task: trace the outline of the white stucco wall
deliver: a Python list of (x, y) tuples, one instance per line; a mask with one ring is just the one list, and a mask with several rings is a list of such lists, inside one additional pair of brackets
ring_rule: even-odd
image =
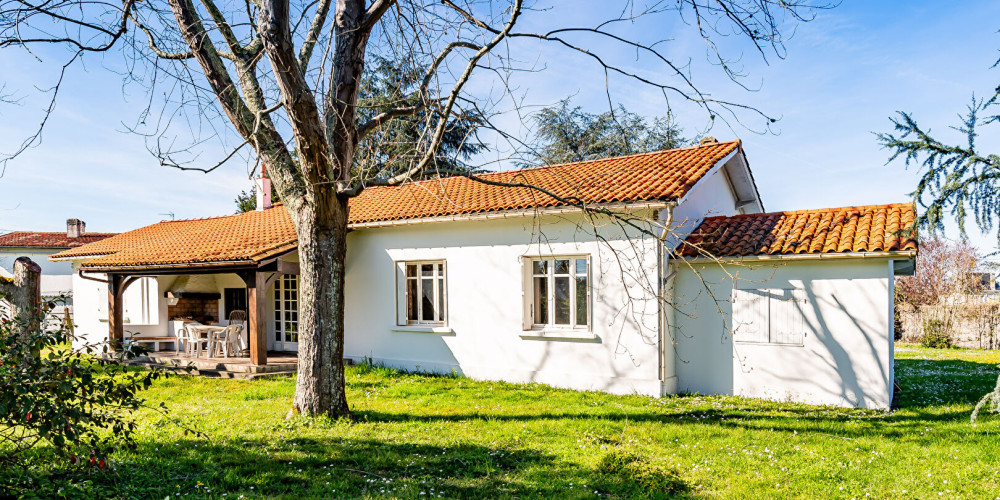
[[(656, 301), (650, 286), (655, 286), (656, 248), (654, 240), (624, 234), (620, 227), (608, 224), (597, 231), (612, 240), (610, 244), (597, 242), (588, 223), (579, 215), (571, 215), (422, 224), (352, 231), (348, 241), (345, 357), (371, 360), (391, 366), (448, 373), (454, 370), (471, 378), (544, 383), (560, 387), (621, 393), (660, 394)], [(544, 338), (525, 330), (522, 257), (584, 255), (591, 257), (592, 332), (589, 338)], [(397, 290), (396, 261), (433, 260), (444, 259), (447, 267), (448, 333), (426, 333), (397, 326)], [(624, 275), (612, 247), (617, 250), (626, 270)], [(652, 281), (640, 285), (636, 275)]]
[(809, 299), (803, 310), (807, 333), (801, 346), (734, 343), (731, 336), (733, 283), (715, 264), (695, 265), (698, 272), (705, 278), (718, 301), (714, 300), (694, 271), (681, 265), (675, 284), (678, 308), (685, 314), (676, 314), (678, 328), (676, 369), (679, 391), (709, 394), (725, 394), (812, 403), (887, 409), (891, 403), (893, 381), (891, 267), (886, 259), (853, 260), (794, 261), (728, 267), (729, 272), (738, 274), (737, 287), (742, 289), (802, 288)]
[[(74, 292), (74, 313), (73, 318), (77, 340), (75, 346), (105, 342), (108, 337), (108, 303), (107, 284), (82, 278), (77, 273), (72, 276)], [(155, 318), (151, 318), (146, 324), (140, 324), (139, 317), (136, 311), (142, 298), (138, 296), (140, 289), (134, 285), (125, 290), (125, 299), (124, 328), (126, 337), (136, 334), (155, 336), (167, 336), (167, 304), (162, 292), (177, 278), (173, 276), (162, 276), (155, 279), (158, 283), (157, 290), (150, 290), (148, 300), (157, 299)], [(73, 261), (74, 267), (78, 267), (81, 261)], [(104, 278), (104, 275), (87, 275), (93, 277)]]
[(61, 295), (71, 295), (72, 289), (72, 281), (70, 276), (73, 272), (71, 262), (54, 262), (49, 260), (49, 256), (61, 250), (57, 249), (48, 250), (32, 248), (2, 248), (0, 252), (0, 275), (8, 277), (12, 276), (14, 263), (17, 258), (27, 256), (39, 265), (42, 269), (41, 286), (42, 295), (48, 297), (55, 297)]

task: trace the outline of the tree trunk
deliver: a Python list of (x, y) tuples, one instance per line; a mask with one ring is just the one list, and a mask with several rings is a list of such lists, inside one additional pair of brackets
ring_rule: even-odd
[(41, 270), (40, 266), (29, 258), (21, 256), (15, 260), (13, 280), (8, 281), (0, 277), (0, 296), (11, 304), (11, 317), (29, 321), (28, 325), (29, 331), (33, 331), (39, 324), (41, 312), (41, 303), (40, 284)]
[(337, 197), (333, 189), (318, 188), (311, 200), (288, 210), (297, 227), (300, 266), (298, 376), (292, 411), (306, 415), (325, 415), (337, 417), (350, 415), (345, 392), (345, 378), (343, 357), (345, 300), (345, 266), (348, 211), (347, 200)]

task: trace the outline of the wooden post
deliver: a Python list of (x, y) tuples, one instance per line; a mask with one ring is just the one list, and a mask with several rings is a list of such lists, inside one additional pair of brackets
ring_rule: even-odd
[(120, 350), (123, 344), (124, 330), (123, 320), (124, 322), (123, 286), (124, 276), (117, 274), (108, 274), (108, 313), (109, 335), (108, 339), (111, 349), (116, 350)]
[(267, 286), (266, 275), (259, 271), (249, 271), (240, 274), (247, 286), (248, 306), (248, 335), (251, 363), (255, 365), (267, 365), (266, 310), (266, 296)]

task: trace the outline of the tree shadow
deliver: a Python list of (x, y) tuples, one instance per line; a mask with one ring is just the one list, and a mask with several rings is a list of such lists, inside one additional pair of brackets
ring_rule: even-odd
[(607, 477), (577, 464), (556, 459), (554, 455), (531, 449), (515, 449), (465, 444), (446, 446), (419, 444), (376, 439), (350, 439), (322, 436), (310, 436), (271, 440), (224, 440), (184, 439), (171, 442), (148, 442), (114, 460), (110, 471), (84, 471), (74, 482), (86, 482), (98, 498), (163, 498), (178, 495), (199, 498), (293, 498), (477, 498), (528, 497), (593, 498), (595, 492), (655, 498), (664, 496), (639, 490), (618, 478)]
[[(683, 395), (671, 397), (677, 404), (658, 408), (642, 406), (633, 412), (621, 411), (609, 413), (596, 406), (593, 411), (523, 412), (496, 413), (490, 412), (467, 412), (444, 414), (358, 410), (355, 415), (370, 423), (386, 423), (412, 421), (427, 422), (460, 422), (473, 420), (506, 421), (592, 421), (607, 423), (652, 423), (709, 426), (750, 431), (759, 430), (793, 433), (813, 432), (847, 438), (876, 435), (888, 438), (899, 437), (918, 439), (928, 425), (967, 422), (973, 405), (995, 386), (996, 370), (993, 365), (957, 360), (896, 360), (903, 390), (897, 407), (892, 411), (871, 410), (770, 402), (740, 398), (727, 399), (725, 408), (700, 408), (702, 395)], [(969, 434), (986, 434), (996, 431), (985, 427), (967, 429)], [(937, 439), (928, 435), (929, 442)]]

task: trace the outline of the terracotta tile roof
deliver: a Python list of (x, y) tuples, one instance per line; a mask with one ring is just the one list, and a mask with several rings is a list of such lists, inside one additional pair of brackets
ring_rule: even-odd
[(911, 227), (916, 217), (915, 206), (911, 203), (851, 207), (714, 217), (706, 218), (679, 249), (680, 254), (686, 256), (701, 255), (699, 249), (717, 257), (817, 253), (869, 252), (917, 250), (916, 232), (906, 230)]
[[(544, 188), (559, 198), (579, 200), (586, 203), (632, 202), (680, 199), (718, 162), (741, 147), (740, 140), (629, 156), (486, 174), (478, 176), (489, 182), (521, 183)], [(461, 177), (450, 177), (389, 187), (368, 188), (350, 202), (350, 223), (362, 223), (518, 209), (562, 206), (567, 204), (537, 190), (526, 187), (493, 186)]]
[(297, 239), (293, 225), (284, 207), (279, 204), (271, 209), (221, 217), (171, 221), (165, 221), (128, 232), (88, 245), (64, 251), (51, 257), (55, 258), (98, 256), (86, 262), (89, 267), (137, 266), (154, 266), (187, 263), (256, 262), (295, 248)]
[(86, 232), (75, 238), (69, 238), (65, 232), (46, 232), (24, 231), (14, 231), (0, 236), (0, 247), (8, 247), (59, 248), (72, 248), (99, 241), (115, 235), (117, 233), (104, 233)]
[[(293, 248), (297, 241), (293, 225), (284, 207), (277, 204), (273, 209), (223, 217), (163, 222), (118, 235), (100, 242), (55, 254), (55, 258), (98, 256), (84, 264), (91, 267), (149, 266), (191, 263), (258, 261)], [(741, 147), (739, 140), (624, 157), (485, 174), (479, 177), (491, 182), (524, 183), (542, 187), (561, 198), (575, 198), (587, 203), (629, 202), (679, 199), (716, 164)], [(351, 201), (349, 224), (355, 224), (528, 208), (561, 206), (565, 203), (531, 188), (488, 185), (461, 176), (405, 184), (399, 187), (379, 187), (367, 189)]]

